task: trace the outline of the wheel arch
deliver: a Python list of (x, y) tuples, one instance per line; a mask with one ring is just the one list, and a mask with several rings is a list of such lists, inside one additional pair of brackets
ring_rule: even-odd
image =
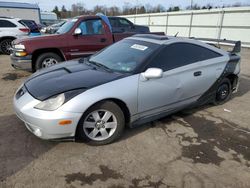
[(35, 64), (37, 59), (41, 54), (46, 53), (54, 53), (58, 55), (64, 60), (66, 60), (65, 56), (64, 55), (60, 49), (56, 48), (46, 48), (42, 49), (39, 49), (35, 50), (32, 54), (32, 70), (33, 72), (37, 71), (35, 69)]
[(0, 42), (1, 42), (6, 39), (11, 39), (15, 40), (17, 38), (13, 36), (3, 36), (5, 37), (0, 37)]
[[(127, 106), (125, 102), (120, 99), (114, 98), (106, 98), (104, 99), (103, 99), (94, 103), (87, 108), (82, 114), (82, 116), (80, 120), (78, 121), (81, 121), (82, 117), (84, 117), (85, 114), (88, 110), (89, 109), (93, 106), (97, 104), (105, 101), (109, 101), (113, 102), (120, 107), (123, 113), (124, 114), (126, 127), (129, 125), (130, 121), (130, 116), (131, 118), (129, 108)], [(77, 135), (77, 126), (75, 130), (75, 135)]]
[(227, 75), (226, 78), (228, 78), (230, 81), (232, 88), (232, 90), (234, 90), (237, 84), (238, 80), (238, 75), (232, 73), (232, 74)]

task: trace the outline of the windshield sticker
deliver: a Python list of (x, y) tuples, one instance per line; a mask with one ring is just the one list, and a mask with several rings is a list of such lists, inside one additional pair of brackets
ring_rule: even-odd
[(131, 46), (131, 48), (143, 51), (147, 49), (149, 47), (137, 44), (135, 44)]

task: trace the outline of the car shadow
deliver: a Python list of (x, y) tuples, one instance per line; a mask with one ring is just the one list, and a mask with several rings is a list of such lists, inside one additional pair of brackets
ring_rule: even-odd
[[(176, 116), (183, 118), (187, 116), (190, 116), (196, 112), (204, 110), (213, 106), (212, 104), (206, 104), (201, 106), (200, 106), (183, 110), (174, 114), (170, 115), (155, 121), (145, 124), (142, 125), (135, 128), (127, 128), (121, 139), (117, 142), (125, 140), (149, 129), (153, 127), (158, 127), (157, 122), (164, 122), (164, 124), (169, 123), (172, 121), (175, 121), (175, 119), (171, 117)], [(240, 84), (238, 90), (238, 92), (232, 95), (232, 99), (235, 98), (240, 97), (244, 95), (250, 91), (250, 77), (246, 75), (243, 76), (245, 77), (241, 77), (240, 80)]]
[[(21, 121), (14, 115), (0, 116), (0, 167), (0, 181), (4, 181), (8, 177), (20, 170), (36, 159), (41, 155), (47, 152), (58, 144), (63, 141), (55, 142), (42, 140), (36, 137), (28, 131), (22, 121)], [(132, 129), (127, 128), (121, 138), (117, 142), (123, 141), (139, 134), (151, 128), (159, 127), (157, 122), (163, 122), (166, 124), (175, 121), (173, 116), (185, 117), (194, 113), (211, 107), (211, 105), (206, 105), (198, 107), (192, 109), (188, 109), (165, 117), (156, 121), (151, 122)], [(240, 79), (240, 84), (239, 91), (232, 97), (240, 97), (244, 95), (250, 91), (250, 87), (249, 83), (250, 79), (246, 76)]]
[(250, 90), (250, 76), (246, 75), (242, 75), (240, 78), (240, 82), (239, 80), (240, 84), (238, 90), (239, 91), (232, 96), (234, 97), (240, 97), (249, 92)]
[(25, 127), (24, 123), (21, 121), (14, 115), (0, 116), (0, 174), (0, 181), (4, 181), (8, 177), (20, 170), (26, 166), (41, 155), (49, 150), (58, 144), (55, 142), (51, 142), (42, 140), (36, 137), (28, 131)]

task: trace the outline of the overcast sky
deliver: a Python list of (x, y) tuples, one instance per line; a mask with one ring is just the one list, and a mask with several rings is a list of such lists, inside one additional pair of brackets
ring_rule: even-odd
[[(190, 5), (191, 0), (139, 0), (0, 0), (0, 1), (17, 2), (37, 3), (40, 7), (42, 10), (51, 11), (55, 6), (56, 4), (60, 9), (63, 4), (68, 9), (70, 9), (72, 4), (77, 2), (84, 3), (85, 7), (89, 8), (88, 9), (92, 8), (96, 5), (104, 5), (108, 7), (111, 6), (115, 5), (119, 7), (123, 6), (125, 2), (129, 2), (132, 5), (136, 5), (137, 3), (141, 5), (149, 4), (153, 6), (156, 5), (160, 4), (167, 8), (171, 6), (179, 6), (183, 8)], [(240, 2), (240, 3), (245, 4), (250, 4), (250, 0), (193, 0), (193, 4), (204, 5), (208, 4), (209, 3), (215, 6), (221, 6), (224, 4), (232, 4)]]

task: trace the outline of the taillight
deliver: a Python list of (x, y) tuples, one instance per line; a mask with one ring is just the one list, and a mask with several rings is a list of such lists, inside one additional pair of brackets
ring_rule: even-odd
[(19, 30), (23, 32), (28, 33), (30, 32), (30, 29), (28, 28), (19, 28)]

